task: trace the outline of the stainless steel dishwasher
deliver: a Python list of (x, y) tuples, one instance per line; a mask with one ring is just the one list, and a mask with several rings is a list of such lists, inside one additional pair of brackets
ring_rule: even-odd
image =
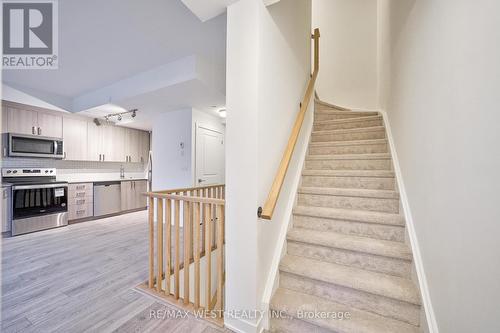
[(94, 182), (94, 216), (100, 216), (118, 213), (121, 211), (121, 186), (119, 181), (111, 181), (107, 182)]

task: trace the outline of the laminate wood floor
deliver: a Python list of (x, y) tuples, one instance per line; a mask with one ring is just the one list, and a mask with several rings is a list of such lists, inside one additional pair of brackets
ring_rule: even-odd
[(165, 311), (176, 309), (133, 290), (135, 286), (147, 279), (148, 246), (147, 229), (147, 210), (114, 217), (71, 225), (65, 227), (9, 238), (2, 239), (1, 284), (1, 332), (134, 332), (221, 332), (225, 330), (192, 316), (177, 318), (165, 316)]

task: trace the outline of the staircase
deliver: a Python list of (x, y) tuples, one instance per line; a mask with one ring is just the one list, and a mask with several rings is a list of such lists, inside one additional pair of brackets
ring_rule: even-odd
[[(293, 214), (293, 224), (287, 235), (287, 252), (281, 261), (279, 269), (279, 286), (271, 302), (271, 309), (292, 316), (293, 320), (278, 318), (271, 318), (271, 332), (371, 332), (390, 333), (420, 332), (420, 297), (417, 287), (410, 277), (412, 269), (412, 254), (409, 245), (405, 243), (405, 223), (400, 211), (400, 201), (382, 117), (378, 112), (356, 112), (340, 110), (316, 101), (314, 126)], [(337, 319), (331, 317), (346, 316), (349, 312), (349, 318)]]

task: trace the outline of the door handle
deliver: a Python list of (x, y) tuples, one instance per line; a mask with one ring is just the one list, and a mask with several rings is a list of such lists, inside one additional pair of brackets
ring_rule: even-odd
[(198, 183), (201, 183), (207, 181), (205, 180), (204, 180), (200, 178), (199, 180), (198, 178)]
[(35, 126), (32, 126), (32, 133), (34, 136), (35, 132)]
[(99, 154), (99, 161), (101, 161), (101, 154)]
[(42, 131), (40, 127), (39, 126), (37, 131), (39, 136), (40, 135), (42, 134)]

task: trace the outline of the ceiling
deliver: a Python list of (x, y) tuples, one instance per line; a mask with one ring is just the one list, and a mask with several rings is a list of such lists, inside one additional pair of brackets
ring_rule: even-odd
[[(200, 20), (204, 22), (213, 18), (225, 12), (227, 7), (240, 0), (181, 0)], [(262, 0), (263, 4), (267, 6), (275, 3), (281, 0)]]
[[(150, 110), (166, 110), (176, 106), (191, 107), (197, 106), (202, 109), (209, 109), (210, 105), (223, 105), (225, 92), (225, 61), (226, 19), (224, 14), (202, 23), (180, 0), (59, 0), (59, 68), (55, 70), (4, 70), (2, 74), (4, 83), (63, 109), (73, 112), (82, 110), (74, 105), (88, 105), (92, 110), (108, 103), (94, 104), (95, 98), (99, 92), (101, 98), (105, 88), (118, 82), (126, 82), (131, 78), (139, 78), (141, 74), (169, 64), (174, 64), (181, 59), (191, 56), (202, 59), (206, 67), (212, 68), (211, 73), (223, 91), (211, 89), (208, 81), (198, 77), (198, 82), (194, 82), (192, 76), (186, 76), (186, 80), (160, 87), (156, 86), (149, 91), (131, 91), (129, 95), (120, 96), (117, 104), (126, 108), (130, 105)], [(148, 78), (157, 82), (166, 81), (167, 77), (159, 79), (149, 74)], [(166, 76), (170, 72), (162, 72)]]

